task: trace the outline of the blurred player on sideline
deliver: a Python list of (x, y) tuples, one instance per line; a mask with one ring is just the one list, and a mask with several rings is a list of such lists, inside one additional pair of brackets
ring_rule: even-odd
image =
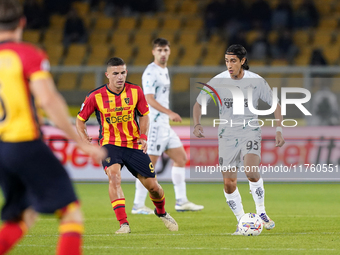
[[(241, 125), (253, 119), (252, 126), (259, 126), (257, 122), (258, 116), (249, 111), (247, 93), (248, 87), (253, 87), (253, 92), (252, 105), (257, 108), (259, 98), (271, 106), (273, 103), (273, 97), (272, 90), (264, 79), (255, 73), (248, 71), (249, 67), (247, 63), (246, 50), (242, 45), (231, 45), (227, 50), (225, 54), (225, 61), (228, 70), (216, 75), (208, 84), (216, 90), (223, 102), (220, 106), (220, 119), (226, 119), (235, 123), (231, 128), (226, 125), (219, 125), (219, 161), (220, 165), (229, 168), (229, 171), (223, 172), (224, 184), (224, 192), (227, 203), (235, 215), (238, 221), (245, 214), (243, 208), (240, 194), (237, 188), (237, 171), (230, 171), (234, 168), (240, 168), (242, 154), (244, 162), (244, 167), (254, 167), (258, 169), (261, 158), (261, 129), (258, 127), (252, 127), (249, 125)], [(249, 183), (251, 193), (255, 202), (257, 214), (260, 216), (264, 223), (264, 227), (269, 230), (275, 228), (275, 223), (270, 219), (266, 213), (264, 203), (264, 193), (263, 179), (261, 178), (258, 170), (246, 172)], [(229, 89), (222, 88), (220, 87), (227, 82), (241, 89), (245, 97), (244, 106), (245, 115), (233, 115), (233, 98)], [(199, 95), (193, 109), (194, 129), (194, 135), (199, 138), (204, 137), (203, 132), (203, 128), (200, 123), (201, 113), (202, 98), (206, 97), (207, 104), (211, 99), (208, 93), (202, 91)], [(285, 142), (282, 136), (282, 129), (281, 124), (282, 120), (280, 104), (278, 102), (274, 115), (277, 120), (276, 136), (275, 138), (277, 147), (283, 146)], [(207, 86), (203, 87), (210, 92), (215, 93)], [(238, 228), (233, 235), (240, 235)]]
[(45, 54), (40, 50), (29, 44), (20, 42), (26, 21), (21, 6), (17, 0), (0, 0), (0, 7), (0, 184), (5, 200), (1, 213), (1, 218), (4, 222), (0, 229), (0, 254), (5, 254), (19, 241), (36, 220), (37, 213), (56, 213), (60, 220), (59, 230), (60, 236), (56, 254), (81, 254), (81, 235), (83, 231), (83, 218), (78, 201), (70, 180), (64, 168), (43, 141), (39, 126), (36, 108), (36, 103), (43, 108), (54, 123), (65, 132), (68, 137), (74, 140), (81, 150), (99, 160), (105, 158), (106, 152), (102, 148), (84, 143), (78, 136), (69, 120), (67, 107), (63, 99), (56, 90), (49, 71), (49, 63)]
[[(109, 195), (116, 217), (120, 224), (120, 229), (116, 231), (116, 234), (122, 234), (131, 232), (125, 209), (125, 200), (121, 184), (121, 168), (125, 165), (132, 174), (141, 181), (150, 193), (150, 197), (155, 206), (155, 213), (164, 223), (167, 228), (171, 231), (178, 231), (178, 226), (175, 220), (166, 212), (164, 207), (165, 203), (164, 191), (157, 181), (153, 165), (147, 153), (147, 134), (149, 126), (149, 108), (142, 90), (139, 86), (126, 82), (127, 70), (124, 61), (120, 58), (114, 57), (109, 60), (107, 64), (107, 71), (105, 74), (110, 82), (90, 92), (87, 96), (78, 115), (76, 122), (78, 133), (84, 141), (91, 142), (92, 138), (88, 136), (85, 123), (94, 111), (100, 126), (99, 143), (108, 150), (108, 157), (102, 163), (109, 180)], [(137, 121), (137, 114), (139, 117), (139, 124)]]
[[(155, 166), (159, 157), (164, 151), (174, 162), (171, 172), (174, 186), (176, 201), (175, 209), (178, 211), (196, 211), (201, 210), (205, 207), (188, 201), (186, 193), (185, 170), (185, 165), (187, 161), (186, 153), (182, 144), (178, 136), (170, 126), (169, 119), (176, 122), (182, 122), (181, 116), (169, 109), (169, 103), (170, 81), (169, 75), (167, 67), (167, 63), (170, 53), (170, 44), (166, 39), (160, 38), (154, 39), (152, 53), (155, 61), (148, 65), (142, 76), (142, 83), (146, 99), (150, 107), (150, 116), (151, 120), (149, 132), (148, 149), (148, 153), (153, 164)], [(140, 182), (139, 180), (136, 180), (136, 187), (134, 203), (132, 214), (150, 214), (154, 212), (151, 209), (145, 206), (145, 200), (147, 195), (147, 191)]]

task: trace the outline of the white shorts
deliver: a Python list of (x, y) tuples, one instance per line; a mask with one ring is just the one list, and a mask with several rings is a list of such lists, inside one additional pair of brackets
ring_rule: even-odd
[(181, 141), (177, 134), (176, 134), (170, 126), (166, 127), (157, 125), (154, 125), (150, 124), (148, 139), (148, 148), (147, 153), (150, 155), (154, 155), (159, 156), (165, 151), (169, 149), (181, 147), (183, 146)]
[(261, 161), (261, 142), (262, 138), (260, 132), (250, 132), (244, 136), (232, 136), (227, 138), (223, 137), (224, 138), (219, 138), (219, 164), (226, 167), (228, 169), (234, 167), (240, 168), (243, 158), (247, 154), (255, 154), (259, 156)]

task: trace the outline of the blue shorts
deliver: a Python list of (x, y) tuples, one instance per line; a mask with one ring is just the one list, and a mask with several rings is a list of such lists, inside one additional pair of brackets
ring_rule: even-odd
[(112, 165), (117, 163), (121, 165), (122, 168), (125, 165), (130, 172), (137, 178), (137, 173), (144, 177), (148, 177), (153, 178), (155, 177), (155, 173), (153, 165), (148, 154), (143, 153), (143, 151), (138, 149), (134, 149), (112, 145), (111, 144), (107, 144), (102, 147), (107, 148), (108, 154), (107, 158), (102, 161), (104, 169)]
[(1, 219), (5, 221), (18, 219), (23, 211), (31, 205), (35, 211), (42, 213), (53, 213), (58, 210), (77, 200), (71, 181), (65, 169), (44, 142), (40, 140), (26, 142), (16, 143), (8, 143), (0, 142), (0, 185), (3, 191), (5, 202), (1, 214)]

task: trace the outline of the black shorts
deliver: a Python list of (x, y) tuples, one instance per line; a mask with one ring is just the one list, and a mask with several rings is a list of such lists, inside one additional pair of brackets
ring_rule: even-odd
[(1, 220), (16, 220), (21, 215), (22, 211), (31, 206), (38, 212), (43, 213), (53, 213), (58, 210), (77, 200), (71, 181), (65, 169), (44, 142), (40, 140), (17, 143), (6, 143), (0, 142), (0, 183), (5, 199), (5, 203), (2, 209)]
[(107, 148), (108, 154), (106, 159), (102, 161), (104, 169), (112, 165), (117, 163), (121, 165), (122, 168), (125, 165), (130, 172), (137, 178), (137, 173), (144, 177), (148, 177), (155, 178), (155, 173), (154, 168), (148, 154), (143, 153), (143, 151), (138, 149), (134, 149), (112, 145), (111, 144), (107, 144), (102, 147)]

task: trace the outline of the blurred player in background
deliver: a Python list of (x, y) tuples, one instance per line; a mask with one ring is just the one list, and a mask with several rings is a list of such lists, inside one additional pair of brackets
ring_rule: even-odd
[[(275, 223), (270, 219), (266, 213), (264, 203), (264, 191), (263, 180), (260, 176), (258, 169), (261, 158), (261, 128), (242, 124), (252, 120), (252, 126), (258, 126), (258, 116), (249, 111), (247, 93), (248, 87), (253, 87), (253, 93), (252, 104), (256, 109), (260, 98), (269, 105), (273, 105), (273, 97), (272, 90), (264, 79), (255, 73), (248, 71), (249, 67), (247, 63), (246, 50), (242, 45), (231, 45), (227, 50), (225, 54), (225, 61), (228, 70), (216, 75), (204, 88), (210, 92), (214, 93), (208, 86), (213, 87), (222, 99), (223, 103), (220, 107), (220, 119), (226, 119), (235, 123), (231, 128), (226, 125), (219, 125), (219, 164), (226, 167), (228, 171), (223, 172), (224, 184), (224, 192), (227, 203), (238, 220), (245, 214), (243, 208), (240, 194), (237, 187), (237, 171), (241, 166), (241, 155), (243, 156), (244, 164), (247, 170), (252, 170), (245, 172), (249, 181), (250, 190), (256, 206), (257, 213), (264, 222), (264, 227), (269, 230), (275, 228)], [(207, 104), (211, 99), (208, 93), (202, 91), (199, 95), (193, 109), (194, 129), (194, 135), (199, 138), (203, 138), (203, 128), (200, 123), (201, 113), (202, 98), (206, 97)], [(240, 88), (245, 96), (244, 107), (245, 115), (233, 115), (233, 97), (230, 90), (225, 88), (220, 88), (227, 83), (236, 87)], [(281, 147), (285, 143), (282, 134), (282, 129), (281, 124), (282, 120), (280, 104), (278, 102), (274, 115), (277, 120), (276, 136), (275, 138), (277, 147)], [(240, 234), (237, 228), (235, 235)]]
[(56, 213), (60, 219), (59, 232), (60, 233), (57, 254), (81, 254), (81, 235), (83, 231), (83, 218), (78, 201), (70, 180), (64, 168), (43, 141), (39, 126), (36, 106), (37, 102), (56, 125), (64, 131), (69, 138), (73, 139), (81, 150), (99, 160), (103, 159), (107, 153), (102, 148), (84, 143), (78, 136), (69, 120), (67, 107), (63, 99), (56, 90), (54, 83), (49, 72), (49, 63), (45, 54), (40, 50), (29, 44), (20, 42), (26, 21), (21, 6), (17, 0), (0, 0), (0, 7), (0, 184), (5, 200), (1, 213), (1, 218), (4, 222), (0, 229), (0, 254), (5, 254), (19, 241), (36, 220), (37, 213)]
[[(170, 79), (167, 67), (167, 63), (170, 53), (170, 44), (166, 39), (160, 38), (154, 39), (152, 52), (155, 61), (148, 65), (142, 76), (142, 83), (146, 99), (150, 107), (150, 116), (151, 120), (149, 132), (148, 149), (148, 153), (154, 166), (159, 158), (164, 151), (174, 162), (171, 172), (174, 186), (176, 201), (175, 209), (178, 211), (196, 211), (201, 210), (205, 207), (188, 201), (186, 193), (185, 170), (185, 165), (187, 161), (186, 153), (182, 144), (177, 134), (172, 129), (169, 123), (169, 119), (176, 122), (182, 122), (180, 115), (170, 110), (169, 105)], [(136, 180), (136, 189), (134, 203), (132, 214), (150, 214), (154, 212), (151, 209), (145, 206), (145, 200), (147, 195), (147, 191), (140, 182), (139, 180)]]
[[(152, 163), (147, 153), (147, 134), (149, 126), (149, 107), (142, 90), (139, 86), (126, 82), (127, 70), (124, 61), (120, 58), (115, 57), (110, 59), (107, 64), (107, 69), (106, 76), (110, 82), (90, 92), (84, 102), (79, 113), (76, 121), (78, 133), (84, 141), (92, 142), (92, 138), (88, 136), (85, 123), (94, 111), (100, 126), (99, 143), (108, 150), (108, 156), (102, 163), (109, 180), (109, 196), (118, 221), (120, 222), (120, 229), (116, 231), (116, 234), (122, 234), (131, 232), (125, 209), (125, 200), (121, 185), (121, 168), (125, 165), (130, 172), (137, 177), (150, 193), (150, 197), (156, 207), (155, 213), (164, 223), (167, 228), (171, 231), (178, 231), (178, 226), (175, 220), (166, 212), (164, 207), (165, 203), (164, 191), (157, 181)], [(139, 124), (137, 121), (137, 114), (139, 117)]]

